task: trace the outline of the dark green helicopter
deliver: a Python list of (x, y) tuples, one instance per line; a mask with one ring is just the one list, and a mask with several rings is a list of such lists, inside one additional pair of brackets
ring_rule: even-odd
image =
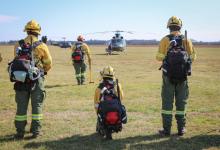
[[(58, 46), (61, 48), (71, 48), (72, 44), (72, 42), (68, 41), (66, 41), (66, 37), (62, 37), (63, 41), (54, 41), (50, 40), (48, 41), (47, 42), (48, 38), (47, 36), (42, 36), (41, 41), (45, 43), (47, 43), (51, 45)], [(58, 38), (56, 37), (60, 38), (61, 37), (55, 36), (52, 37)]]
[(111, 56), (112, 52), (116, 51), (117, 52), (121, 52), (125, 51), (126, 47), (126, 41), (122, 35), (120, 34), (122, 33), (126, 33), (133, 34), (133, 33), (129, 31), (125, 31), (118, 30), (114, 31), (108, 31), (110, 32), (114, 32), (115, 34), (112, 38), (108, 43), (108, 47), (106, 49), (107, 54), (110, 54)]
[(71, 48), (72, 45), (71, 42), (66, 41), (66, 37), (63, 37), (63, 39), (64, 41), (59, 43), (59, 47), (62, 48)]

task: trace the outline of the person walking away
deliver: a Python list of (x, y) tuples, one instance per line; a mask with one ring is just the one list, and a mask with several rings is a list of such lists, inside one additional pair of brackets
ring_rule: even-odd
[(85, 55), (87, 55), (88, 61), (88, 62), (91, 68), (91, 58), (90, 49), (88, 45), (84, 42), (85, 40), (82, 35), (79, 35), (77, 39), (77, 42), (73, 44), (72, 49), (72, 60), (75, 71), (75, 74), (77, 82), (78, 85), (82, 85), (85, 84), (85, 75), (87, 66), (85, 62)]

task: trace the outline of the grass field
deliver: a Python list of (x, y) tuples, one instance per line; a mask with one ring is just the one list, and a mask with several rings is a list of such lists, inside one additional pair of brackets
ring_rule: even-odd
[[(13, 56), (13, 46), (0, 46), (0, 52), (4, 58), (0, 65), (0, 149), (4, 150), (35, 149), (59, 150), (66, 149), (110, 149), (114, 150), (125, 149), (182, 149), (186, 150), (191, 149), (197, 150), (206, 149), (220, 149), (220, 48), (214, 47), (196, 47), (198, 58), (193, 65), (193, 71), (192, 75), (189, 79), (190, 95), (188, 102), (187, 125), (187, 134), (180, 138), (175, 135), (177, 131), (175, 119), (173, 119), (172, 136), (164, 138), (159, 137), (157, 132), (161, 127), (161, 118), (160, 114), (161, 102), (160, 94), (161, 88), (161, 72), (157, 69), (161, 66), (154, 58), (158, 47), (137, 46), (139, 47), (130, 46), (124, 54), (108, 56), (104, 55), (104, 46), (91, 46), (93, 62), (92, 68), (95, 84), (89, 84), (81, 86), (77, 86), (70, 58), (70, 51), (56, 47), (49, 47), (53, 58), (53, 67), (46, 78), (45, 86), (47, 93), (47, 97), (44, 104), (43, 136), (41, 138), (32, 140), (28, 139), (29, 133), (25, 136), (25, 140), (15, 141), (12, 138), (15, 132), (14, 119), (16, 108), (14, 97), (13, 84), (9, 82), (7, 71), (6, 72), (7, 63)], [(115, 68), (117, 76), (122, 84), (125, 95), (124, 103), (127, 109), (128, 115), (128, 122), (120, 133), (113, 135), (113, 141), (103, 141), (95, 132), (96, 117), (93, 105), (93, 97), (95, 89), (99, 81), (99, 72), (105, 65), (111, 65)], [(30, 112), (31, 109), (29, 105), (29, 111), (28, 124), (26, 128), (27, 133), (29, 131), (31, 117)]]

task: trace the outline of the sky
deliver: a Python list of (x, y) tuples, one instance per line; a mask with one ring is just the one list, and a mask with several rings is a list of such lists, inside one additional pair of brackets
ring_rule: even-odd
[(91, 34), (86, 33), (121, 30), (134, 32), (133, 34), (123, 33), (124, 37), (127, 39), (144, 39), (148, 40), (153, 39), (159, 40), (170, 31), (166, 28), (168, 19), (172, 16), (178, 16), (183, 22), (182, 32), (184, 33), (184, 29), (188, 31), (188, 38), (194, 39), (198, 41), (220, 41), (220, 0), (185, 0), (181, 1), (173, 0), (1, 0), (0, 11), (0, 41), (17, 40), (24, 38), (27, 34), (23, 32), (24, 27), (29, 20), (34, 19), (41, 25), (42, 31), (42, 36), (47, 35), (49, 39), (60, 40), (64, 37), (68, 40), (76, 40), (77, 35), (82, 34), (86, 40), (92, 39), (107, 40), (113, 36), (113, 33), (99, 34), (101, 33)]

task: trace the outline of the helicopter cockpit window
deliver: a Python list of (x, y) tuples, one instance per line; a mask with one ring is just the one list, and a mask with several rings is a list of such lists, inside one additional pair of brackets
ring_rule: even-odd
[(112, 41), (110, 42), (115, 43), (119, 43), (123, 42), (123, 39), (112, 39)]

